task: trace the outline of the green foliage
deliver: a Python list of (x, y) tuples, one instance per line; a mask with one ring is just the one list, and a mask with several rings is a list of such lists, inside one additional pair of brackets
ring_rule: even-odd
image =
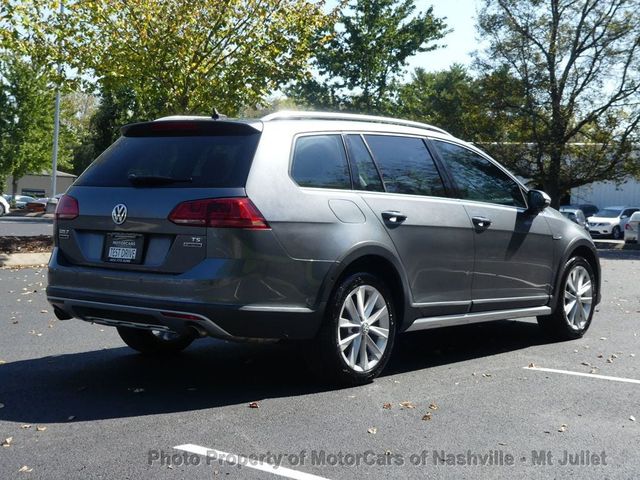
[(301, 77), (312, 49), (311, 36), (330, 19), (323, 13), (321, 4), (300, 0), (174, 0), (170, 2), (159, 0), (122, 1), (118, 0), (87, 0), (69, 5), (69, 16), (76, 25), (67, 45), (69, 64), (95, 76), (104, 95), (120, 96), (123, 91), (130, 92), (134, 100), (131, 105), (132, 117), (148, 119), (162, 115), (184, 113), (212, 113), (214, 106), (225, 114), (235, 114), (243, 105), (259, 103), (270, 93), (289, 81)]
[[(4, 53), (0, 58), (0, 104), (0, 171), (5, 175), (9, 174), (18, 179), (28, 173), (41, 171), (50, 166), (52, 146), (53, 114), (55, 93), (51, 88), (49, 82), (48, 69), (26, 59)], [(68, 153), (63, 148), (61, 158), (62, 166), (69, 157)]]
[(484, 0), (485, 7), (479, 16), (479, 28), (490, 44), (478, 60), (478, 66), (484, 73), (503, 69), (522, 86), (522, 101), (508, 106), (520, 121), (519, 153), (511, 152), (511, 156), (502, 155), (501, 159), (521, 175), (532, 179), (534, 183), (545, 188), (556, 205), (563, 194), (573, 187), (599, 180), (621, 178), (626, 172), (625, 167), (634, 162), (631, 145), (638, 140), (637, 126), (640, 121), (639, 97), (640, 89), (640, 24), (637, 13), (640, 2), (636, 0)]
[(325, 45), (321, 43), (315, 51), (314, 67), (320, 78), (308, 78), (293, 86), (289, 92), (296, 102), (310, 107), (337, 110), (341, 109), (370, 113), (383, 113), (389, 111), (397, 83), (404, 73), (408, 58), (417, 53), (432, 50), (439, 46), (434, 42), (446, 35), (446, 28), (443, 20), (434, 16), (431, 7), (425, 13), (416, 13), (414, 0), (355, 0), (347, 3), (340, 12), (337, 24), (319, 35), (332, 38)]

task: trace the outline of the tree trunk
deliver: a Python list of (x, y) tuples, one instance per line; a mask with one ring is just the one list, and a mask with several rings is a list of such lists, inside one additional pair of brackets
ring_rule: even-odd
[(19, 179), (14, 175), (12, 175), (12, 198), (11, 203), (10, 201), (12, 207), (15, 207), (15, 198), (17, 194), (18, 183)]

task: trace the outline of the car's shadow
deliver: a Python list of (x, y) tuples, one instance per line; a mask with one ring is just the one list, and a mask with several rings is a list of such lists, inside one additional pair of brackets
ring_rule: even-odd
[[(69, 420), (82, 421), (188, 411), (258, 401), (269, 398), (292, 397), (334, 389), (319, 381), (309, 370), (305, 357), (306, 348), (299, 345), (270, 344), (266, 345), (236, 344), (209, 339), (197, 342), (182, 354), (163, 358), (143, 357), (124, 347), (12, 362), (0, 366), (0, 402), (6, 404), (0, 411), (0, 419), (31, 424), (57, 423)], [(393, 357), (383, 375), (395, 375), (520, 349), (545, 342), (534, 323), (505, 321), (401, 335), (398, 339)]]

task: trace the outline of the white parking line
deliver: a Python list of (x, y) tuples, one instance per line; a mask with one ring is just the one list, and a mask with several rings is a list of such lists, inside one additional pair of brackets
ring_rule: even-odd
[(627, 383), (640, 384), (640, 380), (621, 377), (617, 377), (594, 374), (578, 372), (563, 370), (546, 368), (538, 367), (522, 367), (526, 370), (531, 370), (547, 372), (564, 374), (569, 375), (587, 377), (594, 378), (604, 380), (614, 381)]
[(207, 457), (213, 457), (217, 459), (221, 459), (230, 465), (235, 465), (239, 464), (249, 468), (296, 480), (329, 480), (324, 477), (314, 475), (271, 464), (272, 463), (257, 460), (253, 460), (243, 456), (232, 454), (214, 449), (191, 444), (186, 444), (175, 446), (174, 449), (180, 450)]

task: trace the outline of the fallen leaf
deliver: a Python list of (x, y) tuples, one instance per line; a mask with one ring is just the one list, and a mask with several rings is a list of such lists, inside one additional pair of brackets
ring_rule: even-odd
[(613, 363), (613, 359), (612, 358), (608, 358), (606, 361), (606, 363)]
[(32, 427), (33, 426), (29, 424), (28, 424), (21, 425), (21, 428), (24, 429), (28, 429)]
[(42, 432), (48, 429), (47, 428), (46, 426), (36, 426), (36, 431), (38, 432)]
[(635, 355), (636, 354), (632, 353), (628, 355), (631, 357), (635, 357)]
[(409, 401), (404, 401), (399, 404), (402, 408), (413, 409), (417, 408), (416, 407), (414, 403)]
[(605, 356), (601, 353), (597, 355), (597, 358), (602, 358)]
[(253, 401), (255, 402), (250, 402), (248, 406), (250, 407), (248, 408), (256, 409), (260, 407), (258, 403), (258, 402)]
[(390, 409), (392, 408), (392, 404), (390, 403), (384, 403), (382, 408), (385, 409)]
[(493, 375), (489, 373), (483, 373), (482, 376), (485, 377), (490, 377)]
[(44, 309), (39, 313), (49, 313), (48, 310)]
[(423, 421), (430, 421), (432, 419), (432, 415), (431, 412), (427, 412), (422, 418)]
[(429, 406), (430, 409), (432, 410), (436, 410), (438, 409), (438, 405), (435, 403), (431, 403)]
[(607, 340), (607, 337), (600, 337), (600, 340)]
[(33, 468), (31, 468), (25, 465), (26, 466), (22, 466), (18, 471), (20, 473), (29, 473), (33, 471)]
[(528, 368), (535, 368), (535, 365), (532, 361), (530, 364), (529, 362)]
[(13, 437), (7, 437), (0, 445), (3, 447), (10, 447), (12, 443), (13, 439)]
[(377, 433), (377, 429), (376, 427), (372, 427), (367, 430), (367, 432), (370, 434), (375, 434)]
[(629, 418), (630, 421), (635, 422), (636, 420), (636, 419), (632, 414)]
[(584, 361), (580, 363), (582, 364), (580, 365), (589, 366), (590, 366), (590, 363), (585, 361)]
[(611, 358), (616, 359), (614, 358), (618, 358), (618, 355), (614, 354), (613, 355), (612, 353)]
[(597, 367), (596, 369), (595, 367), (591, 369), (590, 372), (592, 374), (596, 374), (597, 372)]
[(568, 426), (567, 424), (562, 424), (558, 430), (558, 432), (565, 432)]

